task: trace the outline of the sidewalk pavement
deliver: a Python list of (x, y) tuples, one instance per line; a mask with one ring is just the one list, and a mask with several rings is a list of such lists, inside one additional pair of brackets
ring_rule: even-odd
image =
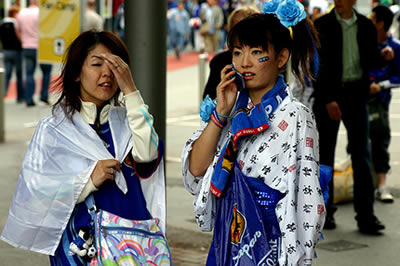
[[(167, 72), (167, 123), (166, 136), (167, 214), (167, 235), (173, 256), (174, 265), (204, 265), (212, 235), (211, 233), (201, 233), (194, 221), (192, 204), (193, 198), (183, 187), (181, 174), (180, 155), (184, 144), (189, 136), (198, 128), (200, 120), (199, 113), (199, 100), (198, 76), (199, 70), (197, 64), (184, 67)], [(400, 104), (400, 92), (395, 91), (391, 108), (392, 143), (391, 150), (392, 173), (388, 178), (388, 186), (393, 189), (396, 199), (393, 204), (384, 204), (376, 201), (375, 210), (377, 215), (387, 227), (383, 236), (375, 237), (360, 235), (357, 230), (352, 203), (341, 204), (336, 216), (338, 227), (334, 230), (324, 232), (325, 239), (319, 242), (317, 249), (318, 259), (314, 260), (314, 265), (328, 266), (339, 265), (372, 265), (399, 265), (400, 254), (398, 250), (400, 246), (400, 211), (400, 179), (396, 177), (400, 171)], [(5, 107), (6, 141), (0, 145), (0, 225), (1, 232), (7, 217), (9, 205), (14, 191), (22, 159), (27, 146), (32, 136), (37, 121), (50, 112), (50, 108), (41, 104), (29, 109), (23, 104), (16, 104), (14, 99), (5, 99)], [(14, 248), (4, 242), (0, 241), (0, 266), (16, 265), (49, 265), (47, 256)], [(338, 141), (337, 156), (338, 160), (345, 158), (346, 135), (342, 128)], [(49, 101), (54, 102), (54, 94)], [(184, 54), (181, 60), (185, 60)]]

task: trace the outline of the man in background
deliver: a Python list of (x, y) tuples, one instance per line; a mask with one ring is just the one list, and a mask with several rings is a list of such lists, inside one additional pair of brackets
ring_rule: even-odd
[(385, 203), (392, 203), (394, 199), (386, 185), (386, 176), (390, 169), (389, 161), (390, 157), (389, 150), (390, 139), (391, 139), (389, 120), (389, 106), (392, 94), (390, 89), (400, 87), (400, 42), (394, 39), (392, 35), (388, 32), (392, 23), (394, 15), (388, 6), (381, 5), (377, 5), (372, 11), (370, 18), (377, 30), (378, 52), (390, 46), (394, 52), (394, 60), (388, 62), (380, 68), (377, 67), (370, 71), (370, 79), (373, 81), (370, 86), (370, 91), (371, 99), (368, 104), (369, 108), (370, 122), (370, 134), (372, 157), (373, 166), (378, 179), (377, 188), (375, 192), (377, 199)]
[(85, 15), (85, 23), (83, 31), (94, 30), (99, 31), (103, 31), (104, 27), (104, 23), (102, 18), (96, 11), (96, 0), (88, 0), (87, 3), (87, 9)]
[[(348, 139), (348, 149), (351, 155), (352, 164), (354, 175), (354, 206), (358, 228), (361, 233), (378, 236), (385, 227), (374, 214), (374, 189), (372, 173), (370, 163), (367, 100), (369, 93), (369, 70), (383, 61), (378, 53), (375, 27), (370, 20), (352, 9), (357, 0), (334, 0), (335, 8), (329, 13), (316, 20), (315, 25), (319, 34), (321, 45), (319, 53), (320, 57), (320, 67), (316, 82), (314, 86), (315, 96), (314, 111), (320, 138), (320, 163), (333, 167), (334, 163), (336, 144), (340, 121), (342, 121), (347, 131)], [(333, 203), (333, 177), (329, 188), (330, 196), (326, 207), (327, 214), (324, 229), (333, 229), (337, 226), (333, 215), (337, 208)]]
[(207, 30), (204, 34), (205, 50), (213, 55), (218, 51), (219, 37), (219, 32), (223, 25), (224, 20), (224, 16), (223, 12), (221, 8), (218, 4), (218, 0), (207, 0), (208, 8), (203, 10), (202, 11), (200, 16), (205, 23), (208, 24)]
[(8, 16), (4, 19), (0, 25), (0, 38), (2, 43), (3, 51), (3, 57), (5, 69), (5, 96), (7, 96), (8, 89), (10, 81), (12, 76), (14, 66), (16, 70), (17, 84), (17, 103), (21, 103), (25, 101), (24, 98), (23, 86), (22, 67), (22, 48), (21, 43), (17, 35), (16, 30), (16, 17), (20, 9), (16, 6), (11, 6), (8, 11)]
[(189, 23), (189, 19), (190, 17), (188, 13), (185, 9), (185, 4), (183, 0), (179, 0), (177, 8), (171, 9), (170, 17), (168, 21), (169, 22), (170, 38), (171, 45), (175, 50), (176, 56), (179, 61), (180, 59), (180, 55), (189, 39), (190, 30)]
[[(33, 100), (33, 96), (35, 91), (35, 84), (34, 75), (37, 63), (37, 52), (39, 41), (39, 13), (38, 0), (30, 0), (28, 7), (21, 10), (17, 16), (17, 25), (16, 29), (21, 41), (23, 50), (23, 56), (25, 64), (26, 78), (24, 89), (25, 100), (28, 107), (36, 106)], [(40, 100), (48, 105), (48, 91), (52, 66), (51, 64), (39, 64), (43, 75), (42, 90), (41, 88)]]

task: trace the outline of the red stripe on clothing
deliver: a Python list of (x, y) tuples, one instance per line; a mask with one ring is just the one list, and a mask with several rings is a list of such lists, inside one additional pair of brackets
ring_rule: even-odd
[(235, 147), (236, 147), (237, 140), (241, 137), (245, 135), (252, 135), (260, 133), (264, 131), (269, 128), (268, 124), (265, 124), (261, 126), (256, 128), (245, 128), (238, 131), (233, 137), (234, 148)]
[(210, 189), (211, 193), (215, 195), (216, 197), (220, 198), (222, 194), (222, 191), (217, 188), (212, 184), (214, 183), (211, 183)]

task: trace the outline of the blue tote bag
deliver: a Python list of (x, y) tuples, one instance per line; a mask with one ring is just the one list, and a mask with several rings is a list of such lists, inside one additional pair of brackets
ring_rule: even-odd
[[(266, 221), (266, 218), (261, 211), (246, 180), (247, 177), (243, 175), (236, 163), (235, 164), (234, 171), (222, 198), (217, 199), (217, 214), (214, 231), (212, 247), (210, 252), (215, 251), (215, 265), (276, 265), (279, 257), (280, 243), (280, 235), (279, 226), (276, 217), (274, 208), (271, 209), (273, 215), (270, 216), (271, 221)], [(271, 228), (265, 228), (264, 222), (273, 224), (278, 232), (271, 233)], [(207, 265), (214, 264), (213, 260), (209, 260)]]

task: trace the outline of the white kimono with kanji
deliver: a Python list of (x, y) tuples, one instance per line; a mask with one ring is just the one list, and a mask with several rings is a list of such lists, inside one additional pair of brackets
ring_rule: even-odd
[[(325, 206), (319, 182), (319, 161), (318, 134), (315, 121), (312, 112), (289, 94), (269, 117), (270, 128), (259, 134), (246, 137), (241, 141), (238, 150), (237, 161), (241, 170), (246, 176), (263, 179), (266, 185), (286, 195), (277, 203), (276, 212), (282, 236), (282, 243), (279, 261), (279, 265), (311, 265), (316, 244), (318, 242), (325, 219)], [(202, 231), (211, 231), (214, 225), (216, 213), (215, 209), (216, 198), (210, 191), (210, 183), (213, 172), (221, 151), (225, 143), (231, 135), (231, 121), (228, 119), (228, 123), (222, 131), (213, 161), (208, 168), (204, 176), (194, 177), (189, 170), (189, 154), (195, 141), (201, 134), (207, 124), (202, 122), (201, 129), (195, 132), (187, 142), (182, 153), (182, 160), (183, 182), (187, 190), (195, 196), (194, 203), (194, 210), (195, 218)]]

